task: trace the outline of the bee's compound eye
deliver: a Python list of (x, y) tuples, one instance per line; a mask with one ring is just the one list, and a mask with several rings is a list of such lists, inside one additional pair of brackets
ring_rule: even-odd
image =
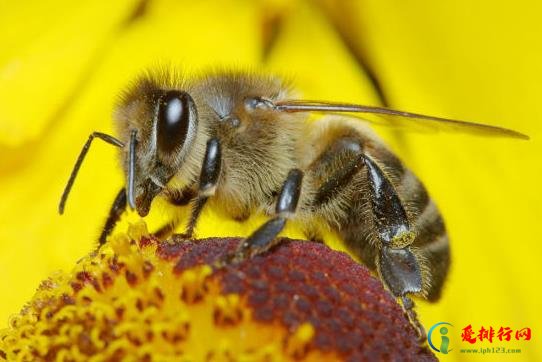
[(191, 119), (192, 109), (195, 107), (193, 101), (189, 94), (185, 92), (172, 90), (166, 93), (160, 98), (158, 107), (157, 122), (157, 140), (159, 149), (163, 152), (169, 153), (177, 149), (183, 145), (186, 139)]

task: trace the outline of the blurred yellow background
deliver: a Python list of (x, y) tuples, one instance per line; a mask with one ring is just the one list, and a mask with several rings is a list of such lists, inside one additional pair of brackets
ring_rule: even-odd
[[(91, 250), (115, 194), (124, 183), (114, 148), (96, 143), (78, 177), (63, 217), (56, 214), (58, 200), (77, 154), (91, 130), (112, 132), (111, 113), (118, 93), (143, 69), (160, 64), (176, 65), (188, 74), (217, 65), (268, 71), (292, 77), (305, 98), (336, 100), (378, 105), (382, 101), (368, 75), (367, 68), (376, 77), (389, 107), (422, 113), (501, 125), (527, 133), (533, 138), (527, 142), (447, 134), (425, 135), (378, 130), (391, 146), (422, 179), (440, 207), (447, 223), (451, 240), (453, 266), (440, 303), (419, 303), (418, 312), (426, 329), (441, 321), (453, 323), (450, 334), (452, 352), (437, 355), (443, 360), (542, 360), (539, 275), (542, 238), (538, 228), (542, 220), (541, 163), (542, 30), (539, 20), (542, 4), (534, 0), (509, 2), (365, 0), (359, 1), (259, 1), (239, 0), (215, 1), (121, 0), (113, 2), (56, 0), (45, 2), (32, 0), (2, 4), (0, 15), (0, 286), (0, 320), (3, 325), (30, 298), (40, 281), (57, 269), (69, 270), (77, 260)], [(481, 327), (532, 328), (532, 341), (480, 342), (472, 347), (521, 348), (520, 354), (465, 355), (458, 350), (470, 345), (460, 341), (461, 329), (470, 324), (476, 331)], [(198, 235), (247, 235), (262, 219), (256, 216), (243, 225), (221, 217), (207, 209), (202, 217), (218, 225), (211, 230), (198, 230)], [(149, 223), (160, 226), (174, 210), (162, 203), (154, 208)], [(291, 236), (301, 236), (291, 227)], [(329, 242), (339, 248), (336, 239)]]

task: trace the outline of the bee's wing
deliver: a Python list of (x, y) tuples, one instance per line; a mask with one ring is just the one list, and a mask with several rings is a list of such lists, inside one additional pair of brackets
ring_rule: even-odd
[(285, 112), (309, 112), (332, 113), (351, 113), (355, 117), (377, 124), (381, 124), (404, 128), (421, 131), (438, 131), (466, 133), (494, 137), (507, 137), (528, 140), (529, 136), (516, 131), (496, 126), (430, 116), (394, 110), (380, 107), (322, 101), (284, 100), (275, 103), (275, 108), (280, 111)]

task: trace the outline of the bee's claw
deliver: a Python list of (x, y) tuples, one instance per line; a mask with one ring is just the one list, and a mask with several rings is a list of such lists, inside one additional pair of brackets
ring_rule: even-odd
[(245, 255), (240, 254), (238, 250), (234, 252), (230, 252), (218, 258), (214, 263), (214, 267), (217, 268), (223, 268), (229, 265), (237, 264), (246, 259)]
[(417, 335), (417, 340), (420, 345), (425, 343), (427, 336), (425, 330), (423, 326), (419, 321), (416, 313), (414, 309), (415, 304), (412, 299), (406, 296), (400, 297), (403, 310), (411, 325), (414, 329)]
[(167, 239), (170, 243), (174, 244), (186, 242), (192, 242), (197, 243), (198, 241), (199, 240), (194, 238), (193, 234), (181, 233), (176, 233), (172, 235)]

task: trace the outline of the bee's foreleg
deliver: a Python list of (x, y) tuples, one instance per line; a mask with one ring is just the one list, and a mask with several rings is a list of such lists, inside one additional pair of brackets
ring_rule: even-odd
[[(195, 226), (204, 206), (210, 197), (214, 195), (221, 171), (221, 149), (219, 140), (216, 138), (211, 138), (207, 143), (206, 150), (200, 173), (199, 184), (195, 191), (193, 186), (189, 186), (181, 191), (179, 190), (165, 190), (164, 195), (171, 204), (178, 206), (183, 206), (192, 203), (190, 216), (184, 233), (176, 236), (186, 239), (192, 239)], [(178, 225), (178, 221), (174, 219), (157, 230), (152, 234), (157, 238), (162, 239), (171, 235)]]
[(259, 228), (249, 237), (239, 244), (237, 251), (231, 256), (231, 260), (235, 262), (264, 252), (268, 250), (279, 241), (275, 238), (282, 230), (286, 223), (287, 219), (295, 214), (301, 191), (303, 172), (298, 169), (292, 169), (288, 174), (277, 200), (275, 210), (276, 216), (272, 219), (268, 221)]
[(216, 138), (212, 138), (207, 141), (206, 150), (200, 174), (198, 191), (197, 195), (192, 203), (192, 207), (190, 217), (184, 234), (182, 235), (186, 238), (191, 238), (193, 235), (194, 228), (204, 206), (210, 197), (214, 195), (215, 193), (221, 170), (222, 156), (221, 152), (220, 141)]
[(425, 340), (425, 333), (413, 309), (414, 303), (407, 295), (411, 293), (420, 293), (422, 289), (422, 279), (421, 270), (417, 258), (410, 249), (415, 236), (410, 227), (406, 212), (396, 191), (389, 179), (375, 162), (365, 153), (363, 159), (367, 169), (371, 203), (376, 229), (381, 246), (377, 258), (377, 269), (384, 283), (395, 297), (400, 298), (403, 308), (411, 323), (417, 331), (420, 339)]
[(126, 192), (125, 188), (122, 188), (117, 195), (110, 209), (109, 214), (99, 238), (99, 242), (98, 247), (99, 249), (106, 241), (108, 236), (110, 235), (118, 221), (119, 221), (122, 214), (125, 210), (127, 205), (127, 201)]

